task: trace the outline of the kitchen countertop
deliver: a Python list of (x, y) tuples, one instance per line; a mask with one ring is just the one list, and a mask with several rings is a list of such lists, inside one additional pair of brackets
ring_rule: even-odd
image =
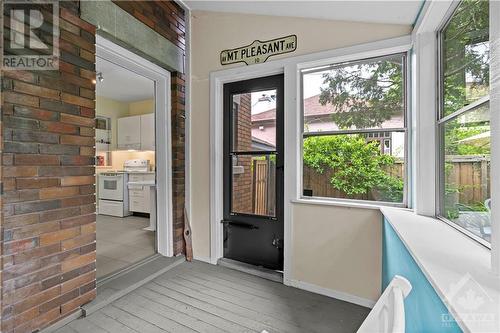
[(153, 174), (156, 172), (154, 171), (147, 171), (141, 172), (131, 171), (117, 170), (113, 170), (99, 169), (102, 171), (97, 173), (99, 174), (102, 173), (119, 173), (136, 174)]

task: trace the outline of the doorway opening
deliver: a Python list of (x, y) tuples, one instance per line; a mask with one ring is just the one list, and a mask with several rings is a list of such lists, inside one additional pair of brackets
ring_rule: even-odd
[(96, 69), (96, 124), (95, 137), (97, 186), (96, 187), (97, 217), (96, 244), (96, 273), (98, 280), (103, 281), (131, 267), (148, 260), (157, 253), (167, 256), (172, 256), (171, 215), (170, 111), (170, 73), (129, 51), (99, 36), (97, 40)]
[(150, 214), (156, 210), (155, 198), (157, 191), (151, 191), (147, 184), (155, 185), (155, 140), (154, 117), (155, 108), (154, 93), (154, 81), (97, 56), (96, 61), (96, 136), (97, 176), (97, 278), (104, 277), (149, 257), (156, 253), (156, 214)]

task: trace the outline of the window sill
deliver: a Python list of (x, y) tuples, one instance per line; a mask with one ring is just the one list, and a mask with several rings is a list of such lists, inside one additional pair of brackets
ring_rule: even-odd
[[(418, 265), (447, 307), (464, 332), (495, 332), (500, 330), (500, 277), (494, 275), (491, 270), (490, 251), (480, 244), (443, 222), (435, 218), (420, 216), (408, 210), (396, 209), (388, 207), (382, 207), (381, 212), (394, 229)], [(494, 321), (488, 322), (481, 320), (471, 321), (471, 311), (465, 313), (460, 304), (460, 297), (455, 297), (450, 290), (454, 286), (462, 287), (468, 281), (477, 282), (486, 295), (485, 305), (481, 307), (476, 316), (491, 314)]]
[(324, 205), (322, 206), (335, 206), (353, 208), (371, 209), (378, 210), (382, 208), (389, 207), (396, 209), (409, 210), (402, 204), (396, 204), (372, 203), (367, 202), (363, 201), (347, 200), (327, 199), (321, 199), (316, 197), (306, 198), (302, 198), (291, 200), (292, 203), (297, 204)]

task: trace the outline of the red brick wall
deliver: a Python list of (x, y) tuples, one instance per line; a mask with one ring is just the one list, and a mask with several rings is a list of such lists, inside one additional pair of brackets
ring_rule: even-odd
[(61, 2), (60, 31), (61, 62), (59, 71), (5, 71), (2, 78), (2, 131), (3, 135), (2, 166), (3, 195), (2, 200), (2, 332), (29, 332), (39, 329), (72, 312), (77, 308), (95, 297), (95, 252), (94, 141), (94, 86), (91, 81), (95, 76), (95, 64), (94, 27), (78, 19), (76, 2)]
[[(242, 213), (253, 213), (252, 192), (253, 188), (252, 183), (252, 156), (239, 155), (237, 165), (243, 167), (243, 173), (233, 175), (232, 206), (232, 211)], [(251, 94), (240, 94), (240, 102), (237, 114), (237, 124), (236, 129), (237, 139), (237, 150), (242, 151), (247, 151), (251, 150), (252, 141), (251, 130)]]
[[(172, 128), (172, 163), (173, 173), (172, 178), (173, 200), (174, 254), (178, 254), (183, 253), (184, 249), (183, 231), (184, 225), (185, 189), (185, 86), (185, 76), (181, 73), (175, 72), (171, 74), (172, 107), (171, 122)], [(179, 5), (171, 1), (113, 1), (113, 2), (180, 48), (185, 52), (185, 12)]]
[[(61, 1), (60, 27), (61, 31), (60, 41), (61, 59), (59, 71), (14, 71), (2, 73), (2, 183), (3, 187), (1, 229), (2, 270), (1, 275), (2, 300), (1, 309), (2, 332), (31, 332), (47, 326), (72, 312), (95, 297), (95, 191), (94, 144), (95, 88), (91, 81), (95, 78), (95, 27), (78, 18), (78, 1)], [(181, 253), (184, 247), (182, 236), (184, 197), (184, 79), (181, 73), (172, 73), (172, 116), (175, 253)], [(171, 2), (118, 2), (120, 6), (184, 50), (184, 13), (180, 7)]]

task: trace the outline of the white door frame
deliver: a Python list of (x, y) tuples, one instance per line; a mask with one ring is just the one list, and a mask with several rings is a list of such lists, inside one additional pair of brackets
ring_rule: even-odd
[(158, 253), (164, 256), (173, 257), (172, 194), (171, 131), (171, 95), (170, 72), (126, 49), (117, 45), (97, 34), (96, 39), (96, 56), (102, 58), (150, 79), (155, 82), (155, 111), (156, 149), (155, 154), (156, 158), (157, 206), (157, 229), (156, 233), (158, 248)]

